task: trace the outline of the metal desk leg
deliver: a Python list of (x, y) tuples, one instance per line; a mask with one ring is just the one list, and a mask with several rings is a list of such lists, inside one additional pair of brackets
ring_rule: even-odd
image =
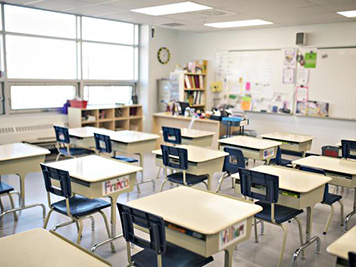
[(155, 188), (155, 183), (154, 179), (150, 179), (144, 180), (143, 174), (144, 170), (144, 163), (143, 154), (139, 153), (137, 153), (135, 154), (139, 155), (140, 159), (140, 167), (142, 167), (143, 171), (142, 169), (141, 176), (141, 181), (136, 183), (136, 188), (137, 186), (138, 193), (140, 193), (140, 190), (139, 185), (142, 184), (150, 182), (152, 182), (153, 186), (153, 191)]
[(225, 250), (224, 261), (224, 267), (232, 267), (232, 263), (233, 253), (236, 246), (235, 244), (234, 246), (230, 246), (225, 249), (224, 252)]
[(347, 215), (344, 222), (344, 230), (345, 232), (348, 231), (348, 223), (351, 217), (355, 214), (356, 214), (356, 187), (354, 190), (354, 199), (353, 208), (352, 212)]
[(321, 242), (319, 237), (317, 236), (315, 236), (311, 238), (312, 228), (312, 216), (313, 208), (311, 207), (307, 207), (307, 211), (306, 230), (306, 242), (294, 252), (293, 259), (292, 257), (293, 266), (297, 266), (297, 259), (301, 252), (303, 252), (305, 248), (309, 247), (309, 246), (315, 242), (316, 242), (316, 248), (315, 253), (319, 254), (320, 252)]

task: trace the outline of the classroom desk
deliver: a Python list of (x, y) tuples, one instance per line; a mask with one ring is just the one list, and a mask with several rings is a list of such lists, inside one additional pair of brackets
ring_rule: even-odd
[[(292, 161), (293, 167), (304, 166), (315, 168), (323, 169), (327, 175), (332, 178), (331, 184), (348, 188), (352, 188), (356, 188), (356, 161), (330, 157), (318, 156), (310, 156), (308, 157)], [(354, 196), (353, 211), (346, 216), (344, 226), (346, 231), (348, 228), (348, 222), (351, 217), (356, 213), (356, 189), (355, 189)]]
[(215, 133), (213, 132), (198, 130), (194, 129), (182, 128), (181, 131), (182, 144), (189, 145), (199, 146), (203, 147), (212, 146), (213, 138)]
[[(339, 142), (335, 145), (339, 147), (338, 156), (341, 157), (342, 157), (342, 144), (340, 140)], [(356, 152), (355, 150), (351, 150), (350, 153), (351, 155), (356, 156)], [(342, 140), (356, 141), (356, 139), (348, 138), (344, 139)]]
[[(72, 184), (72, 192), (92, 199), (104, 197), (109, 197), (111, 204), (111, 232), (112, 238), (103, 242), (96, 244), (93, 248), (94, 251), (97, 247), (110, 242), (123, 235), (116, 236), (116, 203), (120, 194), (132, 191), (136, 181), (136, 173), (142, 171), (141, 167), (130, 164), (120, 162), (116, 160), (93, 155), (79, 158), (65, 160), (44, 164), (47, 166), (63, 170), (68, 171), (70, 175)], [(57, 184), (54, 180), (53, 184)]]
[(268, 133), (260, 135), (263, 139), (278, 141), (282, 143), (280, 147), (284, 150), (297, 152), (301, 152), (302, 153), (302, 157), (305, 157), (306, 152), (311, 149), (312, 142), (314, 138), (314, 137), (306, 135), (297, 134), (282, 132), (271, 132), (273, 133)]
[[(69, 133), (71, 137), (71, 143), (75, 145), (86, 147), (95, 147), (94, 133), (109, 135), (111, 139), (112, 143), (112, 150), (117, 151), (128, 154), (134, 154), (139, 155), (139, 160), (142, 171), (141, 182), (136, 184), (143, 184), (141, 183), (151, 182), (155, 185), (153, 179), (144, 180), (143, 178), (144, 162), (143, 158), (144, 154), (150, 152), (155, 148), (156, 140), (160, 138), (160, 136), (154, 134), (135, 131), (123, 130), (125, 131), (115, 131), (104, 129), (92, 127), (84, 127), (80, 128), (75, 128), (69, 129)], [(139, 193), (140, 191), (139, 187), (137, 187)]]
[(13, 266), (20, 267), (58, 267), (65, 266), (72, 267), (76, 266), (99, 267), (111, 266), (111, 264), (103, 259), (52, 231), (48, 231), (41, 228), (39, 229), (34, 229), (24, 232), (0, 238), (0, 249), (1, 253), (0, 262), (0, 266), (7, 267)]
[(45, 217), (45, 206), (42, 204), (35, 204), (25, 205), (25, 179), (27, 174), (33, 172), (41, 172), (40, 163), (44, 162), (46, 155), (50, 154), (50, 150), (27, 144), (19, 143), (12, 144), (0, 145), (0, 175), (9, 174), (16, 174), (19, 176), (20, 184), (20, 207), (12, 209), (5, 211), (5, 214), (8, 213), (30, 208), (38, 206), (41, 206), (43, 210), (43, 217)]
[(337, 257), (336, 264), (340, 266), (348, 266), (348, 252), (355, 252), (356, 254), (356, 226), (354, 226), (354, 227), (344, 234), (339, 238), (327, 247), (327, 252)]
[[(278, 204), (296, 209), (302, 209), (306, 208), (307, 212), (306, 229), (306, 243), (302, 246), (294, 253), (293, 258), (294, 264), (300, 252), (314, 242), (317, 242), (317, 252), (320, 252), (320, 238), (315, 236), (316, 237), (311, 238), (312, 230), (312, 215), (314, 206), (322, 201), (324, 193), (325, 184), (332, 180), (331, 178), (321, 175), (278, 166), (268, 166), (264, 165), (253, 168), (252, 170), (278, 176), (279, 178), (279, 188), (280, 188)], [(240, 194), (240, 185), (238, 181), (235, 186), (235, 192)], [(239, 180), (239, 174), (233, 174), (232, 177)]]
[[(208, 182), (208, 190), (212, 190), (211, 189), (213, 174), (216, 172), (222, 171), (225, 156), (229, 155), (228, 153), (216, 150), (213, 150), (195, 146), (183, 145), (178, 145), (175, 147), (187, 149), (188, 155), (188, 168), (185, 172), (197, 175), (202, 175), (207, 174), (209, 175)], [(161, 149), (152, 151), (155, 156), (155, 160), (156, 166), (160, 167), (164, 167), (163, 162)]]
[[(221, 251), (225, 250), (225, 267), (232, 266), (232, 258), (234, 249), (238, 243), (248, 240), (250, 236), (253, 216), (262, 210), (261, 207), (250, 202), (242, 201), (231, 197), (219, 195), (214, 193), (192, 188), (184, 187), (179, 187), (139, 199), (128, 202), (127, 205), (162, 217), (167, 222), (166, 231), (166, 237), (167, 241), (206, 257), (210, 256)], [(186, 230), (193, 231), (194, 235), (183, 233)], [(231, 240), (224, 240), (224, 236)], [(175, 230), (178, 228), (184, 231)]]
[(245, 158), (264, 161), (268, 164), (271, 158), (275, 158), (278, 146), (282, 144), (281, 142), (260, 139), (252, 137), (242, 136), (235, 136), (230, 138), (222, 139), (218, 140), (220, 148), (221, 150), (225, 147), (229, 147), (236, 148), (240, 149), (243, 153)]

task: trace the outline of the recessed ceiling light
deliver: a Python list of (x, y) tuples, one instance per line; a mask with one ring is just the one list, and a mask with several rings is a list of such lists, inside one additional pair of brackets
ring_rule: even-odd
[(192, 2), (182, 2), (180, 3), (170, 4), (157, 6), (149, 7), (145, 8), (133, 9), (130, 11), (149, 15), (156, 16), (173, 14), (191, 12), (203, 10), (212, 9), (213, 8), (203, 5)]
[(243, 27), (254, 26), (265, 25), (274, 24), (271, 22), (258, 19), (253, 19), (255, 20), (250, 20), (232, 21), (227, 22), (209, 23), (205, 23), (204, 25), (206, 26), (218, 28), (224, 28)]
[(346, 17), (356, 17), (356, 10), (349, 10), (351, 11), (346, 11), (336, 12), (339, 14)]

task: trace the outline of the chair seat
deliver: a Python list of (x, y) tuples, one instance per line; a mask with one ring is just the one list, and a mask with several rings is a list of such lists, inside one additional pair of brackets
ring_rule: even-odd
[[(83, 148), (71, 148), (69, 149), (70, 151), (70, 155), (73, 156), (88, 154), (92, 154), (96, 153), (92, 150)], [(61, 154), (68, 156), (69, 156), (66, 148), (60, 148), (59, 150)]]
[(113, 156), (112, 158), (117, 160), (124, 161), (130, 163), (134, 163), (139, 161), (137, 159), (123, 156)]
[[(194, 185), (204, 181), (208, 179), (208, 175), (199, 175), (199, 176), (187, 173), (186, 174), (186, 181), (188, 185)], [(183, 185), (183, 174), (182, 172), (179, 172), (168, 175), (167, 178), (168, 180), (174, 183), (181, 184)]]
[[(302, 213), (303, 213), (303, 210), (299, 210), (279, 205), (275, 204), (275, 221), (280, 224), (285, 222), (289, 220)], [(264, 210), (257, 214), (256, 213), (255, 217), (262, 220), (271, 222), (271, 204), (265, 202), (259, 201), (254, 204), (260, 205), (263, 209)]]
[(291, 164), (292, 161), (290, 160), (282, 159), (281, 158), (279, 163), (278, 164), (276, 158), (274, 158), (270, 160), (269, 163), (271, 165), (276, 165), (285, 166)]
[[(162, 257), (162, 266), (167, 267), (184, 267), (182, 266), (196, 267), (203, 266), (213, 261), (213, 257), (206, 258), (195, 253), (182, 248), (168, 242), (166, 244), (166, 253)], [(154, 251), (146, 250), (142, 250), (131, 257), (135, 264), (135, 266), (146, 267), (157, 267), (157, 256)]]
[[(89, 199), (81, 196), (75, 195), (77, 196), (72, 197), (69, 199), (70, 211), (71, 215), (76, 218), (88, 215), (96, 212), (100, 210), (111, 206), (111, 204), (103, 200), (99, 199)], [(66, 199), (52, 204), (52, 208), (56, 211), (64, 215), (67, 215)]]
[(15, 189), (11, 186), (3, 182), (0, 182), (0, 194), (3, 194), (8, 193), (14, 190)]
[(331, 205), (338, 201), (342, 198), (342, 196), (334, 194), (328, 193), (326, 195), (325, 193), (322, 203), (325, 204)]

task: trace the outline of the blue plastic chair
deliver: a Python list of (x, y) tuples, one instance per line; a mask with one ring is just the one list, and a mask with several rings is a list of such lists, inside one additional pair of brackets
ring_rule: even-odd
[(277, 150), (276, 157), (270, 160), (269, 163), (271, 165), (275, 165), (284, 166), (291, 165), (291, 160), (282, 159), (282, 153), (280, 147), (278, 146)]
[[(208, 179), (208, 175), (196, 175), (185, 172), (188, 168), (188, 153), (186, 149), (169, 146), (161, 145), (163, 163), (165, 167), (165, 181), (162, 182), (160, 189), (161, 192), (166, 182), (170, 182), (179, 185), (192, 186), (202, 182), (208, 188), (206, 181)], [(171, 174), (167, 175), (167, 169), (169, 168), (176, 171), (178, 171)]]
[(348, 267), (356, 267), (356, 253), (354, 252), (348, 252)]
[(89, 149), (82, 148), (70, 147), (70, 139), (69, 132), (68, 128), (59, 126), (54, 126), (56, 137), (58, 154), (56, 158), (57, 162), (61, 155), (62, 156), (68, 157), (75, 158), (78, 156), (91, 154), (95, 153), (95, 152)]
[(341, 140), (342, 148), (342, 158), (351, 159), (356, 159), (356, 155), (351, 155), (351, 151), (353, 150), (356, 151), (356, 141), (348, 140)]
[(175, 145), (180, 144), (182, 143), (181, 132), (182, 131), (178, 128), (166, 127), (162, 127), (163, 135), (163, 139), (165, 143), (170, 143)]
[[(91, 199), (78, 195), (74, 195), (72, 194), (70, 177), (68, 172), (50, 167), (41, 164), (44, 180), (48, 198), (48, 205), (51, 209), (47, 215), (43, 228), (46, 228), (52, 212), (55, 211), (71, 218), (71, 220), (58, 225), (53, 229), (55, 231), (57, 228), (68, 225), (72, 223), (76, 223), (78, 230), (77, 244), (79, 244), (81, 239), (83, 227), (83, 220), (95, 213), (100, 213), (104, 220), (108, 236), (110, 239), (110, 232), (107, 218), (105, 214), (102, 210), (111, 206), (111, 204), (101, 199)], [(66, 198), (53, 204), (50, 197), (51, 193), (58, 196)], [(52, 179), (58, 182), (60, 186), (55, 188), (52, 184)]]
[[(328, 218), (326, 226), (325, 225), (323, 233), (325, 236), (327, 232), (329, 227), (334, 213), (334, 209), (333, 205), (334, 203), (339, 202), (341, 210), (341, 226), (345, 225), (344, 224), (344, 206), (342, 200), (341, 202), (342, 196), (335, 194), (329, 193), (329, 187), (326, 183), (325, 188), (322, 203), (323, 204), (329, 205), (331, 209)], [(325, 172), (323, 170), (304, 166), (300, 166), (299, 170), (304, 171), (320, 174), (326, 176)]]
[[(239, 170), (241, 194), (247, 197), (260, 200), (254, 203), (260, 205), (263, 209), (260, 213), (256, 214), (254, 219), (255, 235), (256, 242), (258, 242), (257, 235), (257, 219), (279, 226), (283, 229), (284, 233), (279, 259), (278, 266), (281, 266), (282, 264), (286, 241), (287, 233), (287, 229), (282, 224), (294, 218), (298, 224), (301, 245), (303, 244), (302, 229), (301, 223), (296, 216), (304, 212), (303, 211), (283, 206), (277, 204), (279, 196), (279, 177), (277, 176), (241, 168)], [(261, 189), (265, 194), (260, 193), (252, 190), (253, 187)]]
[[(242, 151), (238, 149), (226, 147), (225, 146), (224, 151), (230, 154), (226, 156), (224, 160), (223, 170), (223, 174), (219, 180), (216, 192), (217, 193), (220, 191), (223, 180), (229, 177), (231, 177), (232, 174), (237, 173), (239, 172), (239, 168), (245, 168), (245, 159)], [(232, 177), (232, 189), (234, 186), (234, 180)]]
[[(123, 233), (123, 236), (127, 243), (127, 251), (129, 266), (150, 267), (160, 266), (167, 267), (173, 267), (194, 266), (196, 267), (203, 266), (213, 261), (213, 257), (209, 257), (207, 258), (173, 244), (166, 241), (165, 228), (165, 223), (163, 218), (147, 212), (129, 207), (125, 205), (117, 203), (120, 216)], [(147, 240), (139, 236), (135, 235), (134, 224), (145, 229), (151, 238)], [(144, 249), (131, 257), (131, 244), (134, 244)]]
[[(99, 152), (97, 153), (103, 152), (101, 153), (106, 153), (111, 154), (112, 152), (112, 145), (110, 136), (105, 135), (96, 133), (94, 133), (94, 134), (96, 149)], [(138, 162), (138, 160), (134, 158), (122, 156), (119, 156), (115, 154), (111, 157), (114, 159), (122, 161), (129, 163), (133, 163)]]
[(13, 212), (11, 210), (15, 209), (14, 202), (12, 196), (12, 194), (16, 194), (20, 197), (18, 192), (14, 191), (14, 188), (11, 186), (5, 183), (0, 181), (0, 198), (6, 195), (7, 195), (10, 201), (11, 208), (10, 210), (6, 210), (3, 206), (1, 200), (0, 201), (0, 226), (2, 226), (2, 218), (7, 214), (12, 212), (16, 221), (18, 220), (18, 218), (16, 212)]

